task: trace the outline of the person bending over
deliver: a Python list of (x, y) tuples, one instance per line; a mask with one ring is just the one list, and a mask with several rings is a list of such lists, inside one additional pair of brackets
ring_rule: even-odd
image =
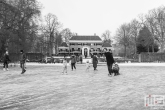
[(112, 52), (111, 50), (107, 51), (108, 50), (104, 49), (104, 54), (106, 58), (108, 71), (110, 73), (108, 75), (112, 76), (112, 66), (114, 62), (115, 62), (113, 57)]

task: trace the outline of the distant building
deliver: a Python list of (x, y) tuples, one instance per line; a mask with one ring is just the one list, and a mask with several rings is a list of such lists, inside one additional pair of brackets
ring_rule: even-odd
[(59, 49), (58, 53), (61, 54), (77, 54), (81, 55), (85, 57), (90, 57), (92, 53), (93, 54), (101, 55), (103, 54), (102, 50), (105, 49), (109, 49), (113, 50), (112, 46), (108, 43), (103, 43), (102, 39), (98, 36), (94, 35), (95, 36), (79, 36), (75, 35), (77, 36), (72, 36), (70, 40), (69, 41), (69, 46), (65, 43), (63, 42), (59, 48)]
[(58, 54), (69, 54), (69, 47), (64, 41), (58, 48)]

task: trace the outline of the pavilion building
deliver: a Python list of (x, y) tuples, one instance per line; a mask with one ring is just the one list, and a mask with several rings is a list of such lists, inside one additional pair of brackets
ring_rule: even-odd
[(111, 45), (108, 43), (103, 43), (102, 39), (98, 36), (94, 35), (95, 36), (72, 36), (70, 40), (69, 41), (69, 45), (67, 45), (67, 44), (63, 42), (59, 48), (59, 52), (57, 53), (62, 54), (76, 54), (81, 55), (85, 57), (89, 57), (92, 55), (90, 54), (102, 55), (103, 53), (103, 51), (101, 50), (105, 49), (109, 49), (113, 50)]

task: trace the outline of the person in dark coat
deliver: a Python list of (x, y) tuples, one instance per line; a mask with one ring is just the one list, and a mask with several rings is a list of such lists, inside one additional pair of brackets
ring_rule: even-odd
[(80, 61), (82, 65), (82, 59), (83, 61), (82, 56), (82, 55), (80, 55)]
[(98, 70), (95, 68), (97, 68), (98, 60), (96, 56), (97, 55), (93, 55), (93, 62), (92, 60), (93, 64), (94, 70)]
[(20, 66), (22, 69), (21, 75), (22, 73), (23, 75), (26, 71), (25, 67), (26, 59), (26, 55), (22, 49), (20, 52), (21, 53), (20, 58)]
[(71, 68), (73, 72), (73, 68), (76, 69), (76, 65), (75, 67), (76, 62), (76, 58), (73, 54), (71, 57)]
[(87, 58), (87, 51), (85, 51), (84, 54), (85, 58)]
[(111, 49), (110, 51), (107, 51), (105, 48), (104, 50), (104, 54), (106, 58), (108, 70), (109, 72), (108, 76), (109, 74), (111, 77), (112, 71), (112, 66), (114, 62), (115, 62), (113, 57)]
[(9, 55), (7, 50), (6, 53), (4, 55), (3, 66), (3, 70), (6, 71), (7, 70), (8, 72), (9, 68), (8, 70), (8, 65), (9, 61), (12, 61), (9, 59)]

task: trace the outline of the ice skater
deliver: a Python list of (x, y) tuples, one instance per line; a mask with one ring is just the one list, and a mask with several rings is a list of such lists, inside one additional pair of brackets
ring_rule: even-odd
[(71, 57), (71, 68), (73, 72), (73, 67), (76, 71), (76, 58), (73, 54)]
[(104, 54), (106, 58), (107, 65), (109, 74), (107, 75), (112, 76), (112, 75), (113, 70), (112, 72), (112, 66), (114, 62), (115, 62), (113, 57), (112, 52), (111, 50), (107, 51), (107, 49), (104, 49)]
[(9, 59), (9, 55), (7, 50), (4, 55), (4, 59), (3, 62), (4, 60), (3, 65), (3, 71), (4, 71), (8, 70), (6, 71), (10, 70), (8, 69), (8, 65), (9, 61), (12, 61)]
[(89, 60), (87, 60), (86, 63), (86, 71), (89, 71), (90, 65)]
[(64, 57), (63, 64), (63, 70), (62, 74), (66, 74), (65, 73), (67, 74), (67, 62), (65, 58)]
[(82, 65), (83, 58), (82, 60), (82, 55), (80, 55), (80, 61)]
[(112, 71), (114, 74), (114, 76), (119, 75), (120, 75), (119, 70), (120, 69), (118, 64), (117, 63), (116, 61), (112, 66)]
[(22, 73), (23, 75), (26, 71), (25, 67), (26, 59), (26, 55), (23, 50), (20, 50), (21, 55), (20, 56), (20, 66), (22, 69), (21, 75)]
[(92, 59), (93, 63), (93, 66), (94, 70), (97, 70), (98, 59), (97, 59), (96, 55), (93, 55), (93, 61)]

